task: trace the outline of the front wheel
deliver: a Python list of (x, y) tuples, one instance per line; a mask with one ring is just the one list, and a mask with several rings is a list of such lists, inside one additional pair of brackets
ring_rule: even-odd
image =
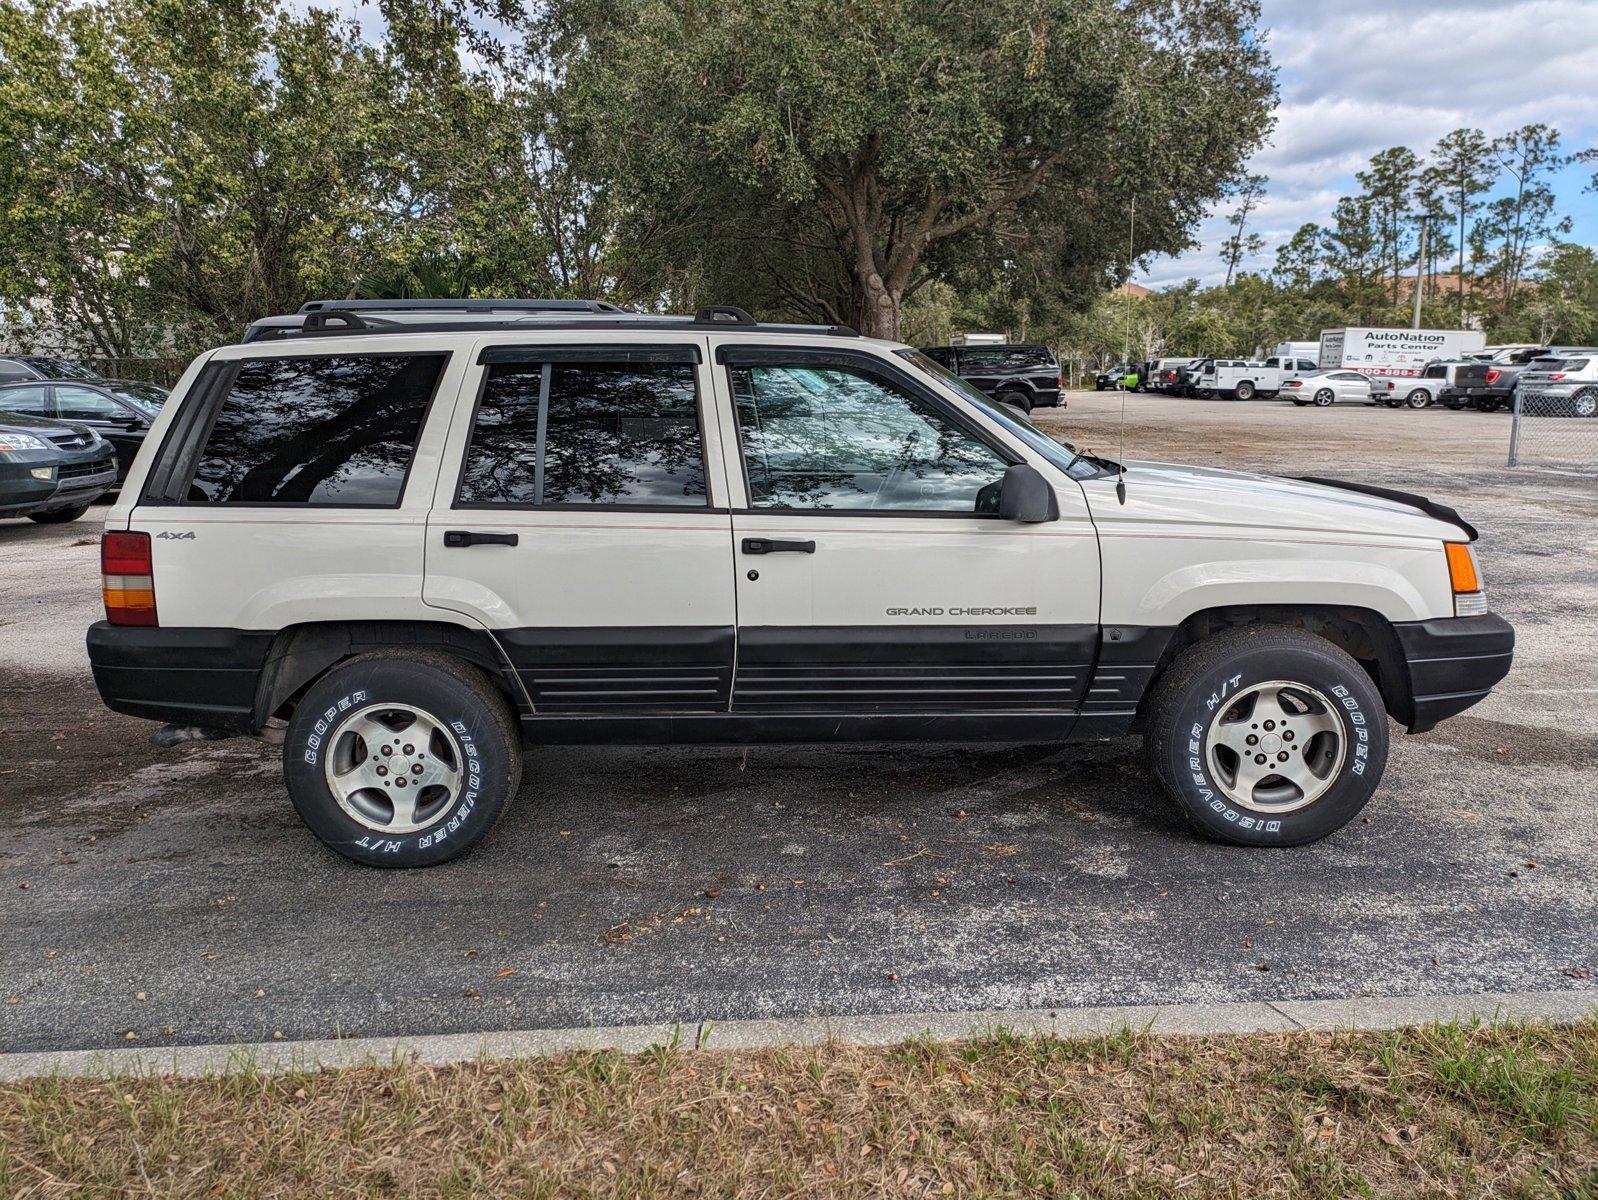
[(1380, 782), (1388, 750), (1388, 729), (1382, 701), (1368, 674), (1347, 653), (1323, 639), (1292, 627), (1260, 625), (1235, 628), (1187, 649), (1160, 680), (1152, 697), (1146, 747), (1155, 774), (1186, 816), (1202, 832), (1219, 840), (1247, 846), (1294, 846), (1316, 841), (1343, 827), (1363, 809)]
[(521, 742), (509, 704), (482, 672), (445, 655), (421, 651), (403, 654), (382, 652), (351, 659), (313, 684), (296, 708), (284, 742), (285, 782), (301, 819), (324, 844), (356, 862), (381, 867), (433, 866), (467, 853), (486, 836), (520, 785)]
[(1328, 389), (1324, 389), (1315, 393), (1313, 398), (1314, 404), (1321, 407), (1331, 406), (1335, 400), (1335, 393)]
[(80, 505), (30, 514), (29, 519), (40, 524), (69, 523), (79, 519), (87, 512), (89, 505)]
[(1584, 389), (1576, 394), (1572, 399), (1572, 412), (1574, 416), (1581, 418), (1592, 418), (1598, 415), (1598, 389)]

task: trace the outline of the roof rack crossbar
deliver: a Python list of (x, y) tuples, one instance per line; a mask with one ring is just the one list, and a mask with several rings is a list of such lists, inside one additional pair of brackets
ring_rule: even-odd
[(576, 299), (501, 298), (426, 298), (422, 299), (369, 299), (315, 300), (305, 303), (299, 311), (305, 313), (337, 311), (344, 312), (488, 312), (505, 311), (567, 313), (623, 313), (623, 309), (609, 301)]

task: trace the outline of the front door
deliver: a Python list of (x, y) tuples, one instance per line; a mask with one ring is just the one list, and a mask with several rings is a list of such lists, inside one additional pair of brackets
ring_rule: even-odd
[(953, 405), (914, 371), (863, 352), (790, 351), (724, 344), (719, 350), (728, 426), (730, 485), (744, 489), (733, 515), (739, 631), (733, 710), (748, 713), (990, 714), (1002, 711), (1060, 713), (1076, 709), (1084, 695), (1098, 632), (1099, 564), (1096, 538), (1080, 487), (1044, 463), (1041, 468), (1055, 482), (1062, 518), (1038, 525), (1006, 521), (997, 515), (998, 486), (1008, 466), (1031, 456)]
[(726, 712), (730, 688), (735, 626), (729, 515), (707, 463), (719, 464), (714, 421), (707, 428), (702, 339), (677, 339), (657, 345), (492, 345), (484, 348), (464, 390), (476, 403), (463, 402), (452, 425), (446, 462), (463, 464), (442, 474), (428, 526), (424, 594), (427, 604), (467, 614), (491, 630), (517, 670), (538, 713), (594, 716)]

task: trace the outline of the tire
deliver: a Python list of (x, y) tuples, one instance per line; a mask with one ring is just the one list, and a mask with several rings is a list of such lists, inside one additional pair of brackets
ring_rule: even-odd
[(1484, 400), (1477, 402), (1476, 407), (1478, 411), (1486, 413), (1496, 412), (1500, 408), (1500, 404), (1497, 400), (1489, 401)]
[(1432, 401), (1431, 394), (1424, 389), (1417, 389), (1411, 391), (1405, 399), (1405, 404), (1412, 409), (1422, 409), (1428, 407)]
[(89, 505), (79, 505), (71, 507), (29, 514), (29, 519), (37, 523), (44, 524), (70, 523), (79, 519), (87, 512)]
[[(284, 779), (300, 818), (324, 844), (353, 861), (371, 866), (399, 868), (433, 866), (466, 854), (486, 837), (519, 787), (522, 764), (520, 737), (510, 705), (482, 672), (446, 655), (421, 651), (384, 651), (353, 658), (319, 679), (302, 698), (290, 723), (284, 745)], [(403, 780), (445, 778), (453, 759), (453, 786), (438, 781), (410, 794), (387, 789)], [(351, 763), (371, 785), (352, 780), (341, 798), (332, 785), (341, 768)], [(414, 806), (411, 821), (396, 827), (407, 802)], [(433, 727), (425, 742), (415, 732), (424, 721)], [(387, 769), (395, 757), (404, 759), (397, 770)], [(393, 743), (374, 744), (392, 732)]]
[(1598, 417), (1598, 389), (1582, 389), (1573, 396), (1571, 402), (1571, 411), (1573, 416), (1580, 418), (1591, 418)]
[(1215, 395), (1214, 389), (1206, 388), (1199, 388), (1194, 391), (1194, 398), (1201, 400), (1211, 400)]
[(995, 397), (998, 403), (1009, 405), (1020, 410), (1024, 413), (1030, 413), (1034, 406), (1032, 396), (1027, 393), (1013, 390), (1000, 393)]
[(1250, 400), (1254, 397), (1256, 389), (1254, 384), (1251, 381), (1245, 380), (1239, 382), (1235, 388), (1234, 395), (1237, 400), (1244, 401)]
[(1313, 398), (1313, 402), (1316, 406), (1323, 407), (1331, 406), (1335, 401), (1335, 393), (1329, 389), (1323, 389), (1320, 391), (1316, 392)]
[(1309, 402), (1302, 399), (1295, 399), (1291, 401), (1295, 406), (1300, 407), (1308, 406)]
[[(1388, 752), (1388, 723), (1380, 695), (1366, 672), (1344, 651), (1321, 638), (1293, 627), (1260, 625), (1231, 629), (1185, 650), (1154, 686), (1145, 746), (1154, 773), (1191, 823), (1208, 837), (1238, 845), (1276, 847), (1304, 845), (1328, 836), (1359, 815), (1380, 783)], [(1273, 758), (1297, 755), (1282, 761), (1300, 782), (1270, 773), (1271, 762), (1257, 769), (1258, 780), (1249, 785), (1238, 774), (1241, 758), (1224, 743), (1254, 736)], [(1268, 705), (1271, 696), (1287, 718), (1269, 733), (1252, 718)], [(1286, 739), (1297, 728), (1299, 738)]]

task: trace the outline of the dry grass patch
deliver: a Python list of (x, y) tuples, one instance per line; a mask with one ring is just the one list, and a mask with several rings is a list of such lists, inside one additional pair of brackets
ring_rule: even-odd
[(0, 1195), (11, 1197), (179, 1196), (872, 1197), (982, 1196), (1452, 1196), (1598, 1197), (1598, 1021), (1567, 1026), (1432, 1027), (1389, 1033), (1191, 1038), (1131, 1035), (1075, 1040), (1000, 1035), (976, 1042), (690, 1052), (667, 1048), (630, 1056), (604, 1052), (438, 1068), (409, 1065), (284, 1075), (246, 1071), (209, 1079), (40, 1080), (0, 1087)]

